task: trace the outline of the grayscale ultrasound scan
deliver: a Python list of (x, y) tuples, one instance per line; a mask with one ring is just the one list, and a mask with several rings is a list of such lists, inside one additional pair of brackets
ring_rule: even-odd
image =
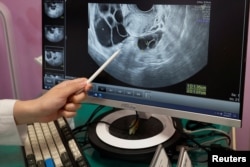
[(54, 50), (50, 49), (46, 49), (45, 52), (45, 58), (46, 64), (47, 62), (49, 66), (54, 67), (62, 67), (64, 64), (64, 54), (63, 50), (57, 50), (59, 49)]
[(202, 5), (153, 5), (147, 9), (143, 9), (133, 4), (119, 4), (89, 3), (88, 8), (89, 25), (88, 34), (88, 51), (92, 59), (99, 65), (100, 65), (117, 50), (121, 48), (121, 54), (107, 67), (106, 72), (122, 82), (139, 87), (150, 88), (155, 88), (164, 87), (178, 83), (187, 79), (199, 72), (207, 65), (209, 33), (210, 11), (210, 4)]
[(45, 36), (48, 41), (53, 42), (60, 42), (64, 37), (64, 27), (60, 26), (45, 26)]
[(58, 18), (63, 15), (64, 11), (64, 6), (63, 2), (45, 2), (44, 5), (44, 9), (47, 16), (51, 18)]

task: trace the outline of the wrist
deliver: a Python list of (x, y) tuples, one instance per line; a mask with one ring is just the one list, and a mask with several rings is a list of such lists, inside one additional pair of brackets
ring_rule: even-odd
[(35, 100), (31, 100), (23, 101), (17, 100), (14, 106), (13, 114), (15, 121), (17, 125), (33, 123), (34, 122), (36, 122), (35, 112), (36, 108), (38, 108)]

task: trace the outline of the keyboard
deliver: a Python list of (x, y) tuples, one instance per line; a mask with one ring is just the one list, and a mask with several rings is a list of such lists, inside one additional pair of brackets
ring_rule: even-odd
[(89, 164), (85, 156), (81, 152), (79, 147), (73, 135), (70, 127), (68, 123), (65, 118), (59, 118), (58, 120), (47, 123), (34, 123), (28, 125), (28, 136), (24, 144), (24, 153), (25, 159), (28, 167), (89, 167)]

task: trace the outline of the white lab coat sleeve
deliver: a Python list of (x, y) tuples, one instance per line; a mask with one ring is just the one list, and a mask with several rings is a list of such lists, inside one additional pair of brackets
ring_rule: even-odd
[(24, 142), (26, 137), (27, 137), (27, 126), (25, 125), (16, 125), (13, 114), (13, 110), (16, 100), (12, 100), (4, 99), (5, 100), (0, 100), (0, 145), (23, 145)]

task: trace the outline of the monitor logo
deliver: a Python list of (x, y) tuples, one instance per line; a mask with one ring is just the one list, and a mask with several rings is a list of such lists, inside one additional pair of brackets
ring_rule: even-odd
[(136, 107), (130, 104), (126, 103), (122, 103), (121, 106), (123, 108), (132, 110), (136, 110)]

